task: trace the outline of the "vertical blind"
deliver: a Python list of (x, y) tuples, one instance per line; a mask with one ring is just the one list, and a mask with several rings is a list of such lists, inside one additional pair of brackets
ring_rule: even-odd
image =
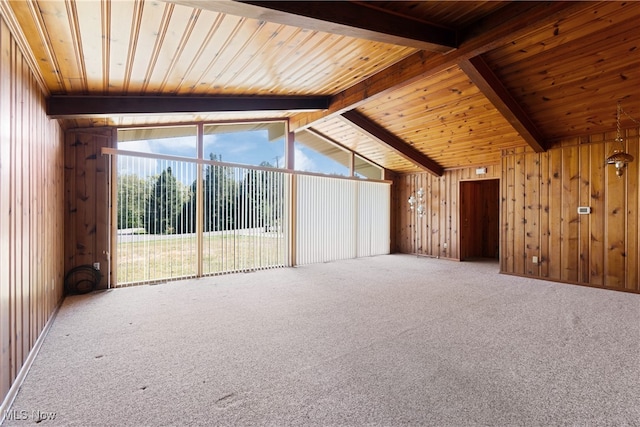
[(299, 265), (344, 259), (385, 254), (389, 253), (390, 237), (390, 185), (386, 183), (355, 180), (348, 180), (328, 177), (297, 175), (296, 212), (297, 223), (296, 240), (296, 260)]
[[(113, 205), (112, 219), (117, 229), (113, 250), (116, 254), (116, 286), (120, 286), (218, 274), (289, 266), (295, 253), (295, 263), (299, 265), (389, 253), (390, 225), (390, 183), (293, 173), (281, 169), (224, 164), (214, 161), (167, 158), (142, 154), (118, 154), (116, 149), (112, 158), (116, 173), (115, 182), (117, 199)], [(293, 230), (296, 237), (292, 243), (290, 234)]]

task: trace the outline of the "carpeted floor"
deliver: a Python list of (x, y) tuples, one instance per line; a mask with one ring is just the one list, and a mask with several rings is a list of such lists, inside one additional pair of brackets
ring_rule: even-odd
[(37, 415), (56, 417), (42, 421), (41, 425), (88, 426), (157, 426), (161, 425), (378, 426), (415, 425), (440, 426), (640, 426), (640, 295), (630, 294), (500, 275), (494, 262), (460, 263), (402, 255), (393, 255), (105, 291), (66, 299), (21, 390), (3, 426), (24, 426), (36, 422)]

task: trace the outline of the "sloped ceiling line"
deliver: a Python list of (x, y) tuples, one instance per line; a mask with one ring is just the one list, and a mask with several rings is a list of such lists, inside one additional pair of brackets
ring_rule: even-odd
[(454, 30), (414, 19), (390, 13), (358, 3), (347, 1), (307, 1), (303, 2), (283, 1), (219, 1), (189, 0), (168, 0), (172, 2), (214, 11), (287, 25), (380, 42), (412, 47), (419, 49), (438, 52), (448, 52), (457, 47), (457, 34)]
[(532, 2), (516, 2), (501, 9), (491, 21), (483, 22), (481, 26), (468, 31), (471, 36), (462, 42), (457, 49), (445, 54), (438, 54), (422, 51), (417, 52), (401, 61), (333, 96), (329, 109), (325, 111), (299, 114), (291, 118), (291, 130), (309, 128), (320, 120), (354, 109), (366, 102), (377, 99), (392, 91), (405, 87), (417, 81), (457, 65), (462, 61), (478, 56), (496, 47), (509, 42), (536, 29), (557, 21), (560, 17), (579, 12), (585, 8), (584, 2), (546, 2), (542, 3)]
[(392, 150), (407, 160), (428, 172), (436, 176), (442, 176), (444, 172), (444, 168), (436, 162), (420, 151), (414, 148), (403, 140), (385, 129), (355, 110), (342, 113), (341, 117), (344, 121), (377, 142)]
[(367, 157), (362, 155), (351, 149), (347, 147), (325, 134), (315, 129), (311, 128), (305, 131), (321, 139), (322, 139), (330, 144), (335, 146), (351, 154), (356, 155), (363, 159), (369, 163), (378, 167), (382, 169), (386, 169), (383, 166)]
[(4, 20), (19, 47), (22, 54), (29, 66), (37, 82), (44, 94), (48, 96), (50, 92), (43, 75), (38, 66), (38, 62), (33, 51), (29, 48), (29, 44), (8, 2), (0, 1), (0, 19)]
[(460, 67), (471, 80), (483, 93), (495, 107), (505, 118), (528, 144), (533, 149), (537, 152), (542, 152), (546, 151), (546, 143), (541, 133), (525, 112), (520, 105), (511, 95), (481, 56), (477, 56), (470, 59), (466, 59), (460, 62)]

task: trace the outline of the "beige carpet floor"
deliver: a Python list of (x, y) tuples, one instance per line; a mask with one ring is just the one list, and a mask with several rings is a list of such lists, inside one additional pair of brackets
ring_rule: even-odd
[(104, 291), (66, 298), (3, 426), (45, 425), (68, 426), (184, 426), (194, 425), (343, 426), (640, 426), (640, 295), (499, 275), (496, 262), (459, 263), (404, 255), (389, 255), (369, 258)]

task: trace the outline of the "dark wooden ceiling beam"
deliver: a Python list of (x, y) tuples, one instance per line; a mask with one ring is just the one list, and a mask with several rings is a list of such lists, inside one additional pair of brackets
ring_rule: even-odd
[(354, 110), (341, 113), (341, 118), (350, 125), (374, 140), (395, 152), (407, 160), (428, 172), (436, 176), (442, 176), (444, 172), (443, 167), (423, 153), (407, 143), (402, 139), (377, 124), (357, 111)]
[(74, 118), (86, 118), (119, 114), (167, 114), (221, 112), (252, 111), (284, 111), (307, 110), (322, 110), (328, 108), (330, 98), (323, 96), (210, 96), (202, 97), (180, 96), (52, 96), (47, 99), (47, 113), (50, 117), (63, 119)]
[(455, 30), (431, 24), (412, 18), (386, 12), (377, 8), (349, 1), (254, 1), (250, 0), (230, 1), (208, 0), (169, 0), (169, 1), (198, 8), (275, 23), (380, 42), (406, 46), (438, 52), (447, 52), (457, 47), (457, 35)]
[(505, 118), (528, 144), (537, 152), (542, 152), (546, 151), (546, 143), (544, 138), (536, 126), (524, 111), (521, 106), (512, 96), (486, 62), (480, 55), (460, 62), (460, 67), (476, 86), (478, 87), (494, 106)]
[(324, 111), (297, 114), (290, 119), (291, 130), (304, 129), (327, 117), (333, 117), (358, 107), (369, 101), (382, 97), (395, 90), (403, 88), (417, 81), (458, 65), (462, 61), (478, 56), (527, 34), (534, 30), (554, 23), (589, 6), (589, 2), (550, 2), (515, 2), (502, 8), (493, 15), (466, 31), (466, 35), (457, 49), (445, 54), (437, 54), (430, 52), (420, 51), (341, 92), (332, 97), (329, 108)]

